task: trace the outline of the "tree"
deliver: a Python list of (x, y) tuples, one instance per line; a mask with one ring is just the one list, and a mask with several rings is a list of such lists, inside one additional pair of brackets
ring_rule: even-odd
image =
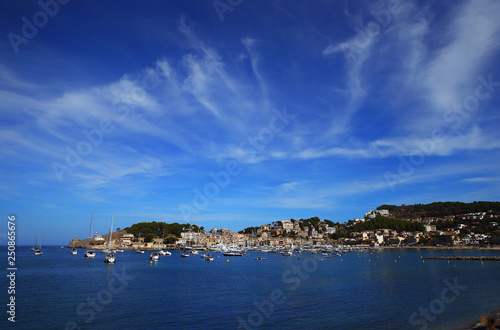
[(144, 243), (145, 242), (151, 242), (156, 235), (152, 233), (149, 233), (145, 235)]
[(168, 237), (164, 239), (164, 244), (174, 244), (176, 243), (178, 239), (175, 237)]

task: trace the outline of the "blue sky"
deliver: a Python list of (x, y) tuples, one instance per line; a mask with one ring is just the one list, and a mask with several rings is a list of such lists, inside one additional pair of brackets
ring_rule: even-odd
[[(84, 3), (47, 1), (46, 12), (35, 2), (2, 2), (0, 52), (0, 209), (5, 219), (13, 213), (17, 216), (17, 236), (19, 244), (31, 244), (38, 231), (43, 233), (47, 244), (66, 244), (74, 234), (86, 239), (92, 211), (97, 232), (107, 233), (113, 212), (115, 228), (143, 221), (190, 222), (209, 228), (240, 229), (284, 219), (313, 217), (342, 222), (353, 219), (382, 204), (408, 204), (448, 201), (500, 200), (499, 148), (500, 62), (500, 3), (496, 1), (317, 1), (231, 1), (220, 0), (216, 9), (212, 1), (171, 1)], [(0, 245), (5, 243), (6, 225), (1, 230)]]

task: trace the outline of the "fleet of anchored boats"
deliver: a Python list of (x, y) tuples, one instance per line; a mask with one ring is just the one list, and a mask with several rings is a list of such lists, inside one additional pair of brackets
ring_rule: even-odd
[[(267, 260), (267, 258), (262, 256), (263, 253), (272, 253), (274, 258), (278, 254), (285, 256), (294, 256), (306, 252), (314, 254), (320, 254), (326, 258), (332, 258), (339, 257), (350, 252), (359, 252), (369, 250), (366, 248), (360, 248), (344, 246), (334, 247), (328, 246), (300, 247), (294, 248), (294, 246), (273, 248), (260, 246), (243, 248), (241, 247), (237, 249), (233, 246), (225, 246), (219, 245), (219, 249), (201, 247), (195, 248), (184, 247), (181, 251), (180, 256), (184, 258), (200, 254), (200, 257), (208, 261), (214, 261), (214, 253), (220, 253), (224, 256), (231, 257), (239, 257), (248, 256), (253, 253), (257, 254), (251, 259), (256, 260)], [(116, 252), (124, 252), (120, 250), (111, 249), (111, 229), (110, 231), (110, 237), (108, 241), (108, 247), (100, 251), (106, 254), (104, 261), (107, 263), (116, 263)], [(149, 255), (151, 262), (160, 260), (160, 256), (169, 256), (173, 254), (165, 249), (153, 250)], [(92, 251), (95, 258), (95, 251), (91, 250), (87, 250), (86, 254), (90, 251)], [(207, 253), (199, 253), (200, 250)], [(72, 249), (71, 253), (74, 254)]]
[[(367, 250), (367, 248), (362, 248), (346, 246), (339, 246), (335, 247), (329, 246), (316, 246), (294, 247), (294, 245), (283, 247), (259, 246), (243, 247), (235, 245), (228, 245), (220, 243), (205, 247), (184, 247), (181, 252), (180, 256), (186, 258), (190, 256), (199, 254), (199, 250), (208, 251), (200, 256), (207, 261), (214, 261), (214, 256), (209, 252), (221, 253), (225, 256), (232, 257), (242, 257), (249, 252), (256, 252), (257, 256), (253, 257), (254, 260), (267, 260), (267, 258), (261, 256), (260, 253), (269, 253), (280, 254), (283, 256), (292, 256), (304, 252), (309, 252), (313, 254), (321, 253), (325, 258), (332, 258), (342, 256), (342, 253), (348, 253), (351, 251), (360, 251)], [(117, 249), (111, 249), (113, 221), (114, 215), (112, 215), (110, 230), (109, 234), (108, 245), (106, 249), (100, 251), (107, 254), (104, 259), (104, 263), (113, 264), (116, 262), (116, 253), (124, 251)], [(160, 256), (170, 256), (172, 253), (165, 249), (160, 249), (157, 251), (152, 251), (149, 256), (150, 262), (159, 261)], [(41, 246), (42, 248), (43, 234), (40, 242), (38, 234), (32, 249), (36, 255), (42, 255)], [(89, 249), (83, 254), (87, 258), (95, 258), (96, 253), (93, 249)], [(89, 239), (91, 238), (93, 217), (93, 211), (92, 213), (89, 232)], [(71, 252), (72, 255), (77, 255), (78, 251), (74, 246), (74, 241)], [(136, 249), (137, 253), (145, 253), (144, 249)]]

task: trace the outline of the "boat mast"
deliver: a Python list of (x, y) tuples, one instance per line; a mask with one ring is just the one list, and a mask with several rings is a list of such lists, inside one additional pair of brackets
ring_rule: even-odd
[(113, 223), (113, 219), (114, 215), (112, 213), (112, 218), (110, 230), (109, 244), (108, 249), (111, 250), (111, 241), (112, 233)]
[(90, 240), (91, 236), (92, 226), (93, 216), (93, 212), (92, 210), (91, 220), (89, 232), (89, 237), (88, 237)]

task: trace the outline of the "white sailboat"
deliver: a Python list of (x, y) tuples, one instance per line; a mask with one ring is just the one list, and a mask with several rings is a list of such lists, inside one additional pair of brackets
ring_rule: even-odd
[(37, 236), (35, 238), (33, 248), (32, 246), (31, 251), (35, 251), (36, 248), (38, 244), (38, 238), (39, 234), (37, 234)]
[(190, 256), (190, 253), (187, 251), (186, 250), (184, 246), (183, 248), (183, 252), (181, 253), (181, 257), (185, 257), (185, 258)]
[(150, 260), (153, 261), (159, 261), (160, 257), (160, 256), (159, 252), (152, 252), (150, 255)]
[[(136, 253), (139, 253), (144, 254), (145, 251), (139, 247), (136, 251)], [(140, 241), (141, 233), (139, 233), (138, 241), (140, 245)]]
[(109, 236), (108, 251), (109, 251), (106, 255), (104, 259), (104, 262), (109, 263), (115, 263), (116, 259), (116, 257), (114, 253), (112, 252), (111, 247), (112, 233), (113, 223), (113, 219), (114, 215), (112, 215), (111, 227), (110, 228)]
[(41, 251), (43, 239), (43, 234), (42, 232), (42, 236), (39, 246), (38, 243), (38, 234), (37, 237), (37, 243), (34, 249), (34, 252), (36, 256), (44, 255), (43, 254), (43, 252)]
[[(85, 252), (84, 256), (87, 258), (95, 258), (96, 254), (94, 250), (90, 249), (89, 249)], [(92, 213), (90, 226), (89, 233), (89, 245), (90, 243), (91, 233), (92, 229), (93, 213), (92, 211)]]
[[(158, 253), (161, 255), (165, 256), (169, 256), (171, 255), (171, 251), (170, 253), (166, 248), (163, 248), (158, 251)], [(163, 230), (162, 241), (164, 244), (164, 232)]]
[(74, 240), (76, 239), (73, 239), (72, 243), (72, 247), (71, 254), (73, 255), (77, 255), (78, 251), (77, 250), (74, 246)]

